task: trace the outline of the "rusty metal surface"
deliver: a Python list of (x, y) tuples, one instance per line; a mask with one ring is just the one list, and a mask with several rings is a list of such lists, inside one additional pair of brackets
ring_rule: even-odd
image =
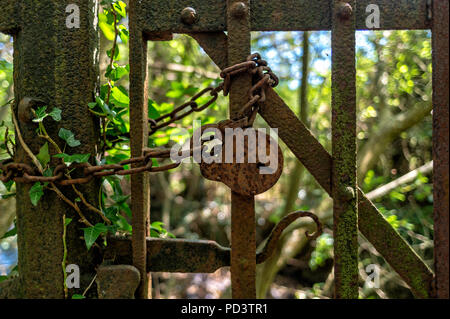
[[(231, 256), (231, 268), (232, 298), (237, 299), (249, 298), (252, 299), (256, 298), (256, 255), (255, 205), (253, 196), (242, 196), (232, 191), (231, 198), (231, 243), (232, 247)], [(226, 0), (227, 9), (226, 14), (228, 29), (228, 67), (245, 61), (250, 54), (251, 47), (250, 43), (251, 39), (250, 32), (250, 0), (239, 1), (233, 0)], [(243, 105), (248, 101), (248, 93), (252, 85), (252, 78), (250, 74), (244, 73), (236, 76), (231, 83), (230, 92), (230, 119), (236, 118)], [(241, 2), (247, 7), (243, 15), (237, 15), (235, 10), (237, 2)], [(221, 2), (225, 5), (225, 0)]]
[(285, 216), (274, 228), (268, 238), (266, 244), (261, 252), (257, 254), (257, 264), (265, 262), (273, 253), (276, 249), (277, 244), (280, 237), (284, 230), (293, 222), (298, 219), (303, 217), (307, 217), (311, 218), (315, 222), (317, 229), (312, 235), (306, 232), (306, 236), (311, 239), (315, 239), (322, 234), (322, 225), (317, 216), (310, 212), (298, 211), (297, 212), (293, 212)]
[[(231, 258), (231, 249), (223, 247), (213, 241), (203, 240), (169, 239), (155, 238), (147, 238), (147, 272), (169, 272), (192, 273), (212, 273), (222, 267), (230, 266)], [(298, 211), (290, 214), (286, 216), (275, 226), (267, 240), (262, 250), (253, 257), (257, 263), (263, 263), (271, 256), (276, 248), (278, 240), (284, 230), (293, 222), (299, 218), (304, 217), (308, 217), (313, 219), (317, 226), (317, 231), (308, 237), (315, 238), (321, 234), (322, 230), (322, 226), (316, 215), (308, 212), (302, 212)], [(119, 264), (132, 264), (131, 241), (128, 237), (110, 237), (104, 253), (105, 260)]]
[[(251, 129), (255, 137), (254, 143), (250, 143), (251, 138), (244, 138), (245, 130), (239, 130), (235, 132), (236, 138), (231, 141), (233, 145), (228, 145), (226, 139), (222, 138), (221, 154), (214, 154), (222, 159), (219, 163), (213, 162), (208, 164), (204, 159), (200, 164), (200, 169), (202, 176), (210, 180), (225, 183), (232, 191), (245, 196), (254, 196), (263, 193), (273, 187), (277, 182), (281, 176), (284, 162), (281, 149), (273, 138), (263, 132)], [(266, 165), (256, 160), (261, 151), (260, 141), (264, 138), (265, 149), (263, 154), (268, 154), (266, 163), (277, 163), (277, 168), (266, 174), (261, 174), (261, 170)], [(231, 151), (233, 155), (233, 162), (226, 162), (226, 153)], [(250, 160), (255, 158), (255, 161)]]
[[(226, 31), (228, 24), (226, 12), (226, 2), (222, 0), (160, 0), (156, 1), (140, 1), (139, 8), (143, 29), (149, 32), (157, 32), (168, 31), (177, 33), (208, 32)], [(317, 30), (331, 30), (331, 14), (332, 0), (253, 0), (251, 4), (251, 31), (294, 31)], [(381, 15), (380, 24), (381, 29), (387, 30), (394, 29), (430, 29), (430, 23), (427, 17), (427, 0), (359, 0), (356, 10), (356, 29), (361, 30), (367, 29), (366, 19), (369, 14), (365, 11), (369, 4), (375, 4), (379, 6)], [(182, 12), (187, 6), (195, 9), (197, 18), (192, 24), (183, 23)]]
[[(97, 1), (72, 0), (80, 9), (80, 15), (84, 17), (74, 37), (74, 30), (66, 28), (66, 3), (59, 1), (40, 1), (28, 0), (16, 1), (2, 0), (0, 14), (0, 30), (14, 33), (14, 80), (15, 110), (23, 97), (34, 97), (44, 102), (51, 108), (56, 107), (62, 110), (62, 120), (57, 123), (49, 123), (47, 130), (51, 137), (56, 139), (60, 126), (71, 130), (83, 144), (73, 150), (80, 154), (95, 154), (98, 127), (86, 106), (97, 93), (99, 72), (97, 60), (98, 48), (98, 31), (93, 27), (97, 10)], [(80, 237), (82, 233), (76, 222), (78, 216), (52, 192), (46, 192), (45, 197), (36, 207), (31, 204), (29, 195), (30, 185), (17, 184), (17, 211), (19, 279), (24, 298), (64, 298), (64, 286), (61, 262), (63, 258), (63, 222), (62, 213), (66, 212), (68, 218), (73, 218), (75, 222), (68, 226), (66, 239), (68, 251), (67, 264), (78, 264), (81, 268), (81, 290), (88, 285), (99, 257), (93, 249), (89, 253)], [(23, 138), (35, 155), (44, 142), (36, 137), (36, 124), (30, 125), (19, 124)], [(80, 188), (89, 202), (97, 202), (99, 184), (93, 182)], [(15, 161), (31, 164), (23, 149), (18, 145)], [(77, 197), (68, 191), (67, 195), (72, 200)], [(68, 293), (80, 293), (76, 288)], [(12, 5), (19, 11), (14, 12)], [(87, 216), (90, 212), (83, 211)], [(95, 216), (90, 219), (95, 222)]]
[(358, 207), (356, 188), (356, 96), (355, 17), (354, 13), (356, 1), (352, 0), (348, 1), (334, 0), (332, 11), (332, 156), (332, 178), (333, 220), (334, 256), (335, 298), (342, 299), (357, 299), (359, 294), (358, 287)]
[(12, 34), (16, 32), (20, 26), (19, 9), (20, 2), (16, 0), (2, 0), (0, 14), (0, 31), (8, 34)]
[(433, 57), (433, 163), (433, 187), (434, 209), (434, 241), (435, 269), (436, 279), (435, 286), (437, 298), (449, 299), (449, 4), (448, 0), (433, 0), (433, 9), (432, 47)]
[(134, 299), (136, 290), (140, 283), (140, 272), (134, 267), (130, 265), (113, 265), (105, 266), (103, 265), (98, 267), (96, 280), (98, 297), (100, 299)]
[[(142, 150), (148, 146), (148, 116), (147, 43), (144, 39), (142, 29), (140, 28), (139, 11), (138, 0), (131, 0), (129, 8), (129, 26), (130, 38), (129, 43), (130, 85), (130, 119), (133, 123), (130, 128), (131, 157), (138, 157), (142, 155)], [(133, 233), (133, 265), (139, 270), (141, 277), (141, 283), (135, 297), (142, 299), (146, 299), (151, 297), (151, 282), (149, 274), (147, 274), (146, 242), (146, 238), (149, 234), (150, 216), (150, 186), (148, 173), (131, 176), (131, 201)]]
[[(182, 239), (169, 239), (147, 238), (147, 272), (170, 272), (193, 273), (214, 273), (217, 269), (230, 265), (230, 249), (222, 247), (213, 241), (208, 241), (204, 240), (194, 241)], [(131, 241), (126, 238), (112, 238), (108, 240), (107, 255), (117, 263), (122, 264), (129, 264), (133, 261), (130, 255), (131, 247)]]
[[(359, 217), (358, 222), (360, 231), (374, 246), (386, 260), (399, 274), (411, 288), (416, 297), (429, 297), (433, 277), (433, 273), (430, 269), (408, 244), (388, 222), (372, 203), (359, 191)], [(273, 89), (267, 89), (267, 101), (260, 105), (260, 114), (271, 127), (278, 128), (278, 134), (280, 138), (303, 164), (327, 193), (331, 195), (331, 156), (279, 96)], [(226, 52), (219, 44), (226, 44), (227, 38), (225, 34), (219, 37), (217, 33), (213, 35), (206, 34), (192, 34), (206, 52), (219, 67), (224, 68), (223, 62), (226, 58)]]

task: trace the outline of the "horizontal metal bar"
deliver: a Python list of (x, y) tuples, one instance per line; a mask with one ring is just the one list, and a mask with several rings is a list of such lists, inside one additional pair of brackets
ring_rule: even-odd
[[(178, 33), (227, 31), (226, 12), (226, 1), (220, 0), (155, 0), (153, 1), (139, 1), (139, 16), (140, 24), (145, 32), (169, 32)], [(331, 30), (331, 6), (332, 0), (252, 0), (251, 5), (251, 31), (292, 31), (315, 30)], [(385, 30), (394, 29), (430, 29), (430, 22), (428, 18), (428, 0), (358, 0), (356, 10), (356, 30), (367, 30), (366, 19), (374, 12), (368, 9), (368, 5), (377, 5), (380, 12), (380, 22), (379, 29)], [(180, 16), (183, 9), (188, 6), (195, 9), (198, 19), (191, 25), (183, 23)]]
[[(169, 239), (147, 238), (147, 272), (169, 272), (192, 273), (214, 273), (217, 269), (230, 265), (230, 249), (222, 247), (213, 241), (208, 241), (204, 240), (196, 241), (181, 239)], [(116, 262), (120, 264), (132, 264), (131, 251), (131, 240), (127, 238), (110, 238), (108, 241), (107, 253), (108, 257), (113, 255)]]
[(0, 19), (0, 31), (8, 34), (12, 34), (14, 30), (15, 30), (19, 27), (18, 6), (20, 2), (16, 0), (1, 0)]
[[(422, 298), (429, 297), (434, 274), (431, 270), (409, 245), (389, 223), (372, 203), (360, 190), (358, 195), (359, 205), (359, 216), (358, 224), (361, 232), (410, 287), (415, 295)], [(327, 193), (331, 195), (331, 183), (332, 157), (298, 118), (273, 89), (268, 89), (265, 103), (261, 104), (260, 114), (272, 128), (278, 128), (278, 134), (280, 138), (315, 178)], [(223, 69), (227, 65), (222, 65), (226, 59), (226, 50), (222, 49), (226, 46), (227, 38), (224, 33), (211, 35), (198, 33), (190, 35), (195, 38), (205, 51), (218, 66)], [(216, 37), (215, 41), (209, 38)], [(212, 43), (215, 47), (209, 47)]]
[[(231, 258), (231, 249), (220, 246), (215, 241), (197, 240), (174, 239), (146, 238), (147, 271), (168, 272), (180, 272), (184, 273), (189, 272), (196, 273), (198, 272), (209, 273), (213, 272), (222, 267), (230, 266)], [(321, 233), (322, 229), (320, 223), (316, 220), (315, 216), (307, 212), (298, 211), (285, 216), (273, 229), (262, 250), (255, 255), (255, 260), (257, 264), (263, 263), (272, 256), (281, 235), (286, 228), (293, 222), (299, 218), (304, 217), (311, 217), (316, 223), (318, 228), (313, 236), (316, 237)], [(105, 253), (105, 260), (113, 259), (120, 264), (130, 264), (132, 260), (131, 247), (132, 243), (131, 239), (124, 237), (111, 237)]]

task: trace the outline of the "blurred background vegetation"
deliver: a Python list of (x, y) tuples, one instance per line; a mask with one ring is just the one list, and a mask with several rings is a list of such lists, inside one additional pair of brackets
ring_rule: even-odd
[[(386, 31), (382, 32), (357, 32), (358, 177), (360, 185), (392, 225), (426, 262), (432, 267), (433, 245), (431, 163), (431, 110), (431, 44), (429, 31)], [(280, 142), (285, 158), (284, 174), (276, 186), (264, 194), (257, 196), (257, 242), (261, 243), (268, 235), (275, 224), (287, 213), (300, 209), (315, 212), (326, 226), (323, 235), (311, 243), (305, 236), (305, 231), (315, 229), (308, 219), (298, 221), (283, 234), (274, 257), (258, 267), (257, 289), (259, 298), (331, 298), (333, 289), (333, 265), (332, 201), (284, 145)], [(329, 32), (253, 32), (252, 51), (261, 53), (282, 81), (276, 90), (309, 128), (327, 150), (331, 152), (331, 45)], [(152, 175), (151, 207), (152, 221), (162, 221), (166, 229), (178, 238), (214, 240), (224, 246), (230, 246), (230, 198), (226, 186), (203, 179), (196, 164), (185, 164), (174, 171)], [(193, 39), (183, 35), (176, 35), (172, 42), (149, 42), (149, 90), (151, 115), (164, 114), (191, 97), (195, 92), (217, 82), (220, 72)], [(230, 298), (230, 278), (227, 268), (210, 275), (153, 273), (154, 296), (162, 298)], [(412, 298), (411, 294), (404, 283), (362, 235), (360, 239), (360, 298)], [(10, 195), (14, 193), (14, 185), (11, 189), (0, 183), (0, 238), (5, 237), (0, 242), (0, 275), (5, 276), (12, 272), (17, 261), (17, 249), (13, 229), (15, 201)], [(227, 119), (227, 98), (220, 97), (216, 104), (202, 114), (194, 114), (181, 122), (155, 134), (150, 141), (152, 147), (178, 142), (168, 138), (182, 127), (192, 129), (193, 119), (199, 119), (205, 124)], [(0, 34), (0, 107), (13, 98), (12, 38)], [(100, 63), (102, 75), (110, 62), (106, 52), (112, 45), (113, 33), (103, 15), (100, 20), (102, 30)], [(377, 264), (380, 269), (380, 288), (372, 288), (365, 284), (367, 265)], [(0, 143), (5, 137), (6, 126), (12, 129), (8, 106), (0, 109)], [(117, 207), (121, 210), (128, 210), (129, 180), (125, 177), (121, 182), (124, 195)], [(119, 40), (118, 64), (125, 66), (128, 62), (128, 49), (125, 41)], [(106, 154), (111, 157), (126, 154), (127, 147), (109, 149)], [(126, 90), (129, 84), (127, 75), (117, 81)], [(254, 126), (267, 127), (263, 119), (259, 118)], [(0, 160), (7, 157), (5, 149), (0, 149)], [(125, 27), (127, 22), (125, 17), (122, 22)]]

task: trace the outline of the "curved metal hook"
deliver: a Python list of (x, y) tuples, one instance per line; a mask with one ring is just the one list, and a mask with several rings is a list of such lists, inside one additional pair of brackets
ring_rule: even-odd
[(263, 263), (272, 255), (276, 248), (278, 240), (280, 239), (281, 235), (286, 228), (292, 223), (299, 218), (303, 217), (307, 217), (311, 218), (316, 223), (317, 229), (315, 233), (310, 235), (307, 230), (306, 235), (309, 239), (314, 239), (322, 234), (322, 225), (317, 216), (310, 212), (300, 211), (296, 211), (285, 216), (274, 228), (268, 238), (266, 244), (261, 252), (258, 253), (256, 257), (257, 264)]

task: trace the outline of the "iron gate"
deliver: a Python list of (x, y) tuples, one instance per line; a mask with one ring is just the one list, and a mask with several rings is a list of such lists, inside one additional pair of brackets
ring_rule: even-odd
[[(267, 91), (266, 101), (261, 103), (259, 113), (271, 127), (278, 129), (279, 136), (334, 201), (335, 272), (337, 298), (358, 298), (357, 239), (358, 229), (406, 282), (418, 298), (449, 298), (448, 265), (449, 236), (448, 201), (448, 123), (449, 113), (448, 76), (448, 13), (449, 5), (447, 0), (350, 0), (346, 1), (330, 0), (226, 0), (130, 0), (130, 117), (134, 120), (130, 131), (132, 156), (139, 157), (148, 140), (147, 69), (147, 41), (169, 41), (174, 33), (183, 33), (192, 36), (221, 69), (245, 60), (250, 53), (250, 31), (287, 31), (330, 30), (332, 34), (332, 156), (327, 152), (272, 88)], [(434, 274), (415, 252), (388, 223), (377, 209), (357, 186), (356, 175), (356, 149), (355, 34), (356, 30), (366, 30), (366, 7), (376, 4), (380, 10), (380, 30), (401, 29), (431, 29), (433, 50), (433, 113), (435, 269)], [(117, 240), (111, 247), (122, 262), (134, 265), (142, 275), (138, 296), (146, 299), (149, 295), (148, 271), (212, 272), (223, 266), (231, 265), (232, 287), (233, 298), (254, 298), (256, 258), (254, 198), (232, 193), (232, 250), (223, 248), (212, 242), (148, 239), (149, 211), (149, 182), (147, 173), (132, 176), (133, 240)], [(0, 15), (0, 31), (15, 35), (15, 72), (24, 72), (32, 82), (40, 81), (41, 77), (31, 71), (24, 71), (30, 53), (20, 48), (30, 49), (33, 35), (31, 22), (24, 22), (25, 16), (21, 1), (3, 0)], [(251, 84), (251, 78), (245, 74), (239, 76), (231, 86), (230, 105), (230, 116), (237, 111)], [(23, 86), (16, 88), (16, 100), (28, 95)], [(65, 76), (74, 75), (74, 69), (61, 64)], [(95, 13), (85, 12), (89, 17), (90, 29), (95, 21)], [(90, 98), (77, 93), (73, 98), (86, 99)], [(45, 9), (46, 3), (42, 2), (34, 6)], [(95, 65), (95, 59), (88, 59), (84, 62)], [(71, 47), (60, 49), (68, 55)], [(59, 78), (48, 78), (48, 85)], [(96, 30), (87, 29), (87, 37)], [(28, 9), (32, 8), (31, 2), (26, 2)], [(61, 40), (70, 35), (65, 33)]]

